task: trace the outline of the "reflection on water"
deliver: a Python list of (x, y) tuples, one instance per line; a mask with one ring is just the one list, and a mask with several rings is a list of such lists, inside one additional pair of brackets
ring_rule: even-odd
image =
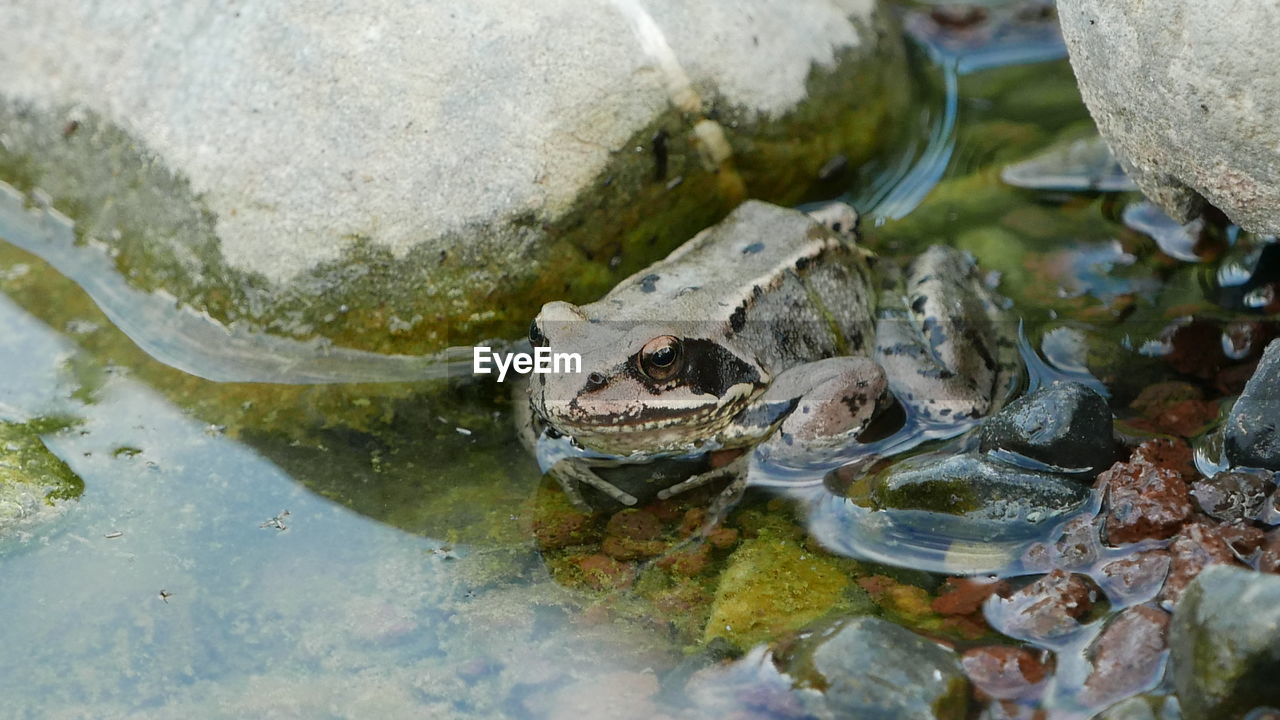
[[(526, 683), (528, 693), (549, 692), (565, 678), (631, 667), (636, 658), (652, 661), (652, 646), (641, 638), (574, 628), (568, 621), (577, 601), (548, 578), (529, 543), (492, 558), (493, 548), (459, 546), (393, 529), (308, 491), (266, 458), (184, 413), (124, 373), (109, 378), (91, 405), (68, 398), (75, 384), (64, 368), (75, 347), (0, 296), (0, 367), (0, 417), (16, 419), (59, 413), (77, 416), (79, 425), (47, 438), (48, 446), (90, 483), (82, 499), (35, 537), (0, 543), (0, 602), (4, 615), (0, 660), (0, 691), (6, 717), (91, 716), (237, 717), (274, 712), (306, 718), (338, 713), (355, 717), (453, 717), (461, 706), (488, 717), (505, 714), (511, 702), (518, 717), (522, 699), (496, 690)], [(499, 583), (489, 575), (498, 562), (511, 577)]]

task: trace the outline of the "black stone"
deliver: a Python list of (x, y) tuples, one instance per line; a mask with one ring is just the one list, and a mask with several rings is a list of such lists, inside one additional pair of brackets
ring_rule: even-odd
[(1085, 385), (1073, 382), (1056, 381), (1016, 400), (987, 420), (981, 430), (981, 449), (985, 452), (997, 450), (1012, 452), (1054, 467), (1077, 469), (1092, 476), (1111, 465), (1116, 460), (1116, 446), (1112, 431), (1112, 416), (1106, 400)]
[(1229, 414), (1224, 430), (1224, 448), (1227, 458), (1233, 466), (1259, 468), (1280, 471), (1280, 340), (1274, 340), (1268, 345), (1258, 366)]

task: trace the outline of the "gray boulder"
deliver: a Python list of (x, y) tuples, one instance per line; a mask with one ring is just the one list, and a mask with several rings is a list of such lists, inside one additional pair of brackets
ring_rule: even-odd
[(824, 631), (814, 633), (785, 663), (785, 671), (803, 686), (822, 689), (828, 714), (819, 712), (817, 716), (866, 720), (943, 720), (965, 718), (968, 684), (955, 653), (896, 624), (875, 617), (861, 617), (842, 622)]
[(1140, 189), (1180, 223), (1190, 221), (1207, 202), (1250, 231), (1280, 233), (1280, 125), (1280, 75), (1275, 72), (1276, 57), (1280, 56), (1280, 5), (1269, 2), (1242, 3), (1229, 0), (1186, 2), (1135, 0), (1058, 0), (1062, 29), (1082, 94), (1100, 130)]
[(1241, 716), (1254, 707), (1265, 705), (1280, 706), (1280, 686), (1274, 681), (1280, 670), (1280, 577), (1218, 565), (1207, 568), (1188, 586), (1174, 613), (1170, 635), (1171, 669), (1184, 717), (1188, 720), (1210, 720)]
[[(0, 2), (0, 179), (71, 217), (80, 238), (141, 292), (161, 291), (218, 323), (252, 327), (292, 339), (322, 338), (349, 349), (416, 354), (487, 337), (521, 335), (537, 305), (549, 298), (584, 302), (715, 221), (748, 195), (790, 204), (866, 161), (907, 100), (904, 47), (891, 15), (872, 0), (742, 0), (689, 3), (670, 0), (426, 3), (290, 0), (262, 5), (166, 0), (106, 4), (77, 0)], [(127, 302), (115, 291), (94, 296), (112, 314), (128, 314)]]
[(1268, 345), (1255, 371), (1229, 413), (1224, 430), (1224, 450), (1231, 465), (1261, 468), (1280, 471), (1280, 340), (1275, 340)]

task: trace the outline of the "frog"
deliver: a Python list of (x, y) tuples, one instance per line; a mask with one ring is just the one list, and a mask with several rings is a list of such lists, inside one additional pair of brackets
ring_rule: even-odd
[[(874, 440), (906, 431), (906, 425), (964, 429), (996, 409), (1011, 392), (1020, 364), (1005, 305), (969, 255), (944, 245), (933, 245), (903, 268), (860, 247), (857, 211), (843, 202), (826, 203), (804, 212), (751, 199), (656, 262), (620, 282), (601, 299), (581, 306), (557, 300), (544, 305), (530, 326), (530, 344), (580, 356), (577, 372), (533, 374), (527, 378), (527, 402), (517, 403), (522, 441), (535, 451), (573, 504), (591, 509), (586, 493), (624, 507), (670, 497), (728, 478), (727, 495), (742, 492), (751, 451), (790, 452), (874, 444)], [(646, 482), (622, 484), (603, 476), (623, 466), (646, 475)]]

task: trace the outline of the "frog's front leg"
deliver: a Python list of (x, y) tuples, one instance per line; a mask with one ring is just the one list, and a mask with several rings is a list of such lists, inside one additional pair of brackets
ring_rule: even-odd
[[(829, 446), (845, 442), (860, 435), (892, 399), (884, 373), (876, 363), (865, 357), (841, 356), (817, 361), (792, 368), (775, 377), (763, 395), (737, 416), (733, 424), (722, 436), (723, 442), (746, 446), (762, 437), (768, 437), (762, 445), (775, 455), (794, 446), (802, 450), (818, 446)], [(736, 502), (746, 487), (750, 450), (726, 465), (694, 476), (658, 494), (664, 499), (727, 477), (734, 477), (710, 508), (706, 530), (715, 525)]]
[(799, 445), (805, 447), (836, 444), (857, 437), (891, 401), (886, 374), (872, 359), (856, 356), (841, 356), (821, 360), (792, 368), (777, 377), (763, 395), (758, 405), (764, 415), (782, 412), (777, 430), (767, 441), (773, 445)]

